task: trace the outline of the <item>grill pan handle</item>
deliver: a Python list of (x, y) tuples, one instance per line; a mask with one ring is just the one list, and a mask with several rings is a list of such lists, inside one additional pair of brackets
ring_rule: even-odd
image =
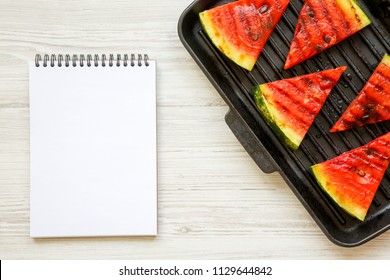
[(277, 171), (274, 161), (268, 153), (265, 148), (253, 133), (246, 125), (236, 114), (230, 110), (225, 114), (225, 120), (227, 124), (233, 133), (248, 153), (259, 167), (264, 173), (272, 173)]

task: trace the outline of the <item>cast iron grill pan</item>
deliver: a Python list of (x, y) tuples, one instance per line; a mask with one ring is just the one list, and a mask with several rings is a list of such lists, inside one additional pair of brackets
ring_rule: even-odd
[[(328, 238), (336, 244), (349, 247), (364, 243), (390, 228), (390, 173), (388, 169), (363, 223), (346, 213), (333, 202), (320, 188), (309, 170), (312, 165), (332, 158), (344, 152), (363, 145), (375, 138), (389, 131), (390, 121), (355, 129), (340, 133), (328, 133), (330, 129), (367, 81), (385, 53), (390, 53), (389, 35), (387, 31), (387, 17), (386, 9), (376, 12), (371, 8), (379, 4), (374, 1), (358, 1), (373, 23), (348, 39), (309, 60), (298, 65), (290, 70), (282, 70), (289, 48), (299, 13), (303, 4), (303, 0), (292, 0), (263, 50), (253, 70), (250, 72), (241, 68), (222, 55), (209, 39), (203, 30), (199, 21), (198, 12), (229, 2), (225, 1), (197, 0), (189, 6), (180, 17), (178, 28), (179, 36), (183, 44), (196, 62), (230, 108), (225, 118), (227, 123), (235, 135), (263, 172), (279, 172), (295, 194)], [(293, 152), (283, 145), (261, 117), (251, 96), (251, 89), (253, 85), (311, 73), (322, 70), (342, 66), (343, 64), (349, 67), (334, 88), (298, 150)]]

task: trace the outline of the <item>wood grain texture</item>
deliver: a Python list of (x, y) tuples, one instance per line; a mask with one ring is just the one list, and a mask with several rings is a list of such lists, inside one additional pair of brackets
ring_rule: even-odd
[[(348, 249), (334, 245), (324, 235), (278, 174), (263, 174), (246, 153), (224, 122), (224, 116), (228, 108), (183, 47), (177, 35), (177, 23), (180, 15), (189, 4), (191, 0), (141, 1), (115, 0), (109, 1), (75, 0), (71, 1), (53, 1), (1, 0), (0, 19), (0, 259), (285, 259), (390, 259), (390, 231), (364, 245)], [(33, 240), (29, 236), (29, 131), (28, 62), (37, 53), (131, 53), (147, 53), (158, 62), (157, 88), (158, 92), (158, 109), (159, 235), (155, 238), (74, 238)]]

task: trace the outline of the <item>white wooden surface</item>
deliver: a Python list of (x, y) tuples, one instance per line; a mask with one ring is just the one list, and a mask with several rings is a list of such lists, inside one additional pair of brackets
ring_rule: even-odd
[[(246, 153), (224, 122), (227, 107), (179, 41), (177, 33), (177, 25), (180, 14), (190, 4), (190, 0), (160, 0), (137, 1), (123, 0), (103, 1), (81, 0), (57, 1), (0, 0), (0, 259), (246, 259), (390, 259), (390, 232), (385, 233), (368, 243), (356, 248), (343, 248), (335, 245), (327, 239), (278, 174), (264, 175)], [(158, 156), (159, 178), (159, 234), (157, 238), (85, 238), (32, 240), (29, 236), (29, 137), (28, 62), (37, 53), (131, 53), (147, 53), (158, 62)]]

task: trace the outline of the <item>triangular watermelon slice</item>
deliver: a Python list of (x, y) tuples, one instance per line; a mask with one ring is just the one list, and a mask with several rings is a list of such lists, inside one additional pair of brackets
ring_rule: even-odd
[(388, 120), (390, 120), (390, 56), (386, 54), (371, 76), (366, 84), (361, 91), (348, 107), (341, 117), (332, 128), (329, 132), (337, 132), (342, 131), (356, 127)]
[(293, 38), (287, 58), (284, 69), (288, 69), (314, 56), (347, 38), (371, 23), (370, 20), (355, 0), (306, 0), (300, 13)]
[(326, 100), (333, 87), (338, 81), (343, 72), (347, 69), (345, 66), (334, 69), (331, 69), (305, 75), (277, 81), (255, 86), (252, 90), (253, 95), (258, 108), (267, 123), (273, 130), (280, 140), (293, 150), (297, 149)]
[(259, 55), (276, 25), (280, 19), (290, 0), (276, 0), (272, 1), (266, 0), (242, 0), (222, 5), (199, 13), (201, 23), (204, 29), (215, 46), (230, 59), (240, 66), (250, 71), (256, 62)]
[(348, 213), (364, 222), (365, 217), (387, 168), (389, 163), (390, 151), (390, 132), (380, 137), (363, 146), (347, 152), (329, 160), (312, 166), (311, 169), (317, 181), (323, 190), (341, 207)]

